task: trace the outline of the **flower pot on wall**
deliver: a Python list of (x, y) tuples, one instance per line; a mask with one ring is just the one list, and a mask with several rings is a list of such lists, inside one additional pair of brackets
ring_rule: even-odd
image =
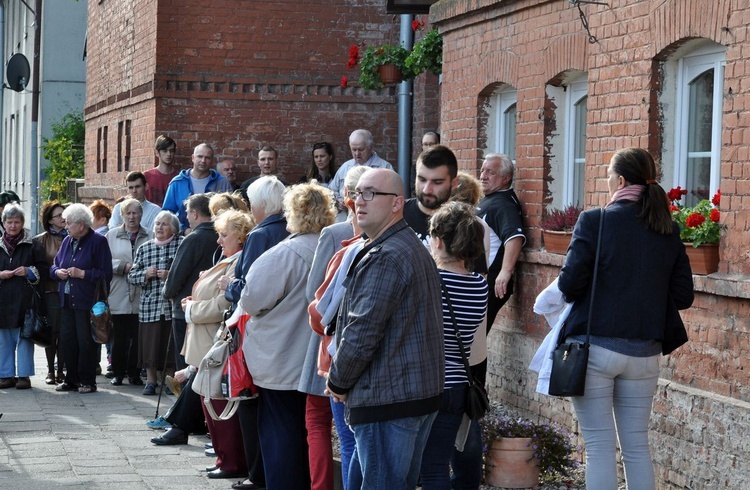
[(540, 472), (537, 461), (534, 457), (534, 450), (531, 446), (532, 438), (506, 438), (493, 442), (488, 457), (485, 463), (485, 483), (494, 487), (509, 488), (529, 488), (538, 486)]
[(570, 232), (559, 231), (543, 230), (544, 245), (547, 252), (565, 255), (572, 238), (572, 233)]
[(386, 63), (378, 67), (378, 72), (382, 82), (385, 85), (389, 85), (399, 83), (403, 80), (403, 75), (401, 71), (396, 64), (392, 63)]
[(710, 274), (718, 270), (719, 254), (718, 244), (703, 244), (694, 248), (692, 243), (686, 242), (685, 244), (686, 250), (690, 263), (693, 274), (703, 275)]

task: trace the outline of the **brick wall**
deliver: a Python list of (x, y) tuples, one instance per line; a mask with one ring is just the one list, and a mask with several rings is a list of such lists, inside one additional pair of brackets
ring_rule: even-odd
[(663, 62), (690, 39), (701, 38), (726, 46), (721, 159), (722, 222), (728, 229), (722, 236), (720, 272), (707, 277), (695, 276), (696, 298), (694, 306), (683, 314), (691, 341), (662, 361), (661, 378), (651, 423), (651, 440), (660, 488), (744, 488), (750, 473), (750, 449), (744, 441), (750, 436), (750, 396), (747, 360), (750, 304), (750, 232), (746, 209), (750, 203), (748, 151), (750, 88), (745, 82), (750, 70), (747, 62), (749, 5), (727, 0), (610, 0), (608, 6), (582, 5), (598, 43), (589, 43), (576, 8), (568, 2), (536, 0), (464, 2), (460, 0), (446, 0), (433, 6), (429, 18), (444, 34), (444, 72), (441, 90), (441, 127), (445, 142), (457, 152), (461, 168), (477, 171), (486, 142), (487, 98), (499, 84), (509, 84), (518, 91), (516, 192), (522, 200), (528, 241), (517, 268), (517, 293), (501, 311), (490, 335), (489, 383), (492, 397), (516, 406), (530, 417), (554, 419), (577, 429), (569, 402), (535, 394), (536, 376), (526, 369), (548, 326), (531, 312), (535, 296), (556, 276), (564, 258), (543, 251), (538, 223), (550, 195), (550, 134), (555, 131), (551, 102), (545, 93), (545, 85), (559, 85), (572, 72), (588, 73), (586, 156), (586, 208), (607, 202), (606, 167), (613, 152), (626, 146), (642, 146), (660, 158), (665, 142), (659, 98)]
[(373, 131), (377, 153), (396, 165), (397, 156), (397, 104), (395, 87), (367, 93), (352, 82), (347, 89), (339, 86), (342, 74), (355, 83), (359, 71), (346, 69), (349, 44), (361, 42), (374, 44), (398, 42), (398, 16), (386, 15), (379, 1), (360, 2), (311, 0), (303, 2), (275, 1), (256, 3), (239, 0), (225, 0), (220, 7), (196, 0), (166, 1), (127, 0), (120, 2), (107, 1), (89, 3), (88, 78), (86, 109), (86, 195), (110, 195), (109, 186), (120, 184), (125, 174), (108, 169), (108, 173), (97, 173), (97, 128), (109, 126), (108, 161), (115, 159), (116, 128), (120, 121), (131, 120), (133, 125), (132, 169), (141, 171), (154, 166), (153, 140), (163, 132), (178, 141), (177, 162), (188, 168), (193, 146), (205, 141), (213, 146), (218, 157), (231, 157), (237, 162), (241, 179), (257, 174), (255, 159), (260, 145), (271, 144), (280, 151), (280, 170), (288, 181), (295, 182), (308, 170), (312, 143), (326, 139), (334, 144), (339, 165), (350, 158), (347, 135), (359, 126)]

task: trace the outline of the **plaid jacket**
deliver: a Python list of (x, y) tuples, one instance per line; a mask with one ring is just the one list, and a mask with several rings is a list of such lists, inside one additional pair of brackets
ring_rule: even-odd
[(146, 280), (147, 267), (170, 268), (183, 237), (176, 235), (171, 242), (163, 247), (157, 246), (153, 240), (149, 240), (138, 248), (132, 267), (128, 275), (128, 282), (134, 285), (142, 286), (139, 308), (139, 321), (143, 323), (159, 321), (162, 314), (166, 320), (171, 320), (171, 302), (164, 298), (161, 292), (165, 281), (155, 277)]

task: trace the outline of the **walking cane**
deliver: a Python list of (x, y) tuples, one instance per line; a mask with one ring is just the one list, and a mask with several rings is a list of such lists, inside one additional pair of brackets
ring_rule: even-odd
[(175, 343), (174, 336), (174, 329), (173, 324), (170, 328), (170, 336), (167, 345), (162, 373), (157, 402), (156, 410), (154, 420), (158, 419), (159, 413), (160, 401), (162, 397), (163, 390), (166, 376), (166, 369), (168, 361), (169, 353), (169, 346)]

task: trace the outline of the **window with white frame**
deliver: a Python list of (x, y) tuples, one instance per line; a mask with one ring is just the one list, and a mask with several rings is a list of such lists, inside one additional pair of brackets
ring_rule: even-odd
[(570, 204), (583, 206), (585, 193), (585, 165), (587, 98), (587, 75), (578, 72), (569, 75), (567, 80), (560, 86), (547, 85), (547, 96), (555, 110), (554, 125), (548, 132), (550, 172), (551, 180), (547, 186), (552, 198), (551, 207), (561, 209)]
[(504, 85), (490, 98), (489, 105), (489, 115), (487, 132), (488, 142), (488, 152), (507, 154), (515, 163), (516, 157), (516, 125), (517, 103), (517, 91), (510, 86)]
[(672, 181), (674, 186), (680, 186), (689, 191), (684, 200), (687, 206), (692, 206), (702, 199), (709, 199), (719, 189), (724, 67), (725, 61), (725, 47), (711, 43), (703, 46), (677, 59), (676, 72), (674, 115), (674, 160)]

